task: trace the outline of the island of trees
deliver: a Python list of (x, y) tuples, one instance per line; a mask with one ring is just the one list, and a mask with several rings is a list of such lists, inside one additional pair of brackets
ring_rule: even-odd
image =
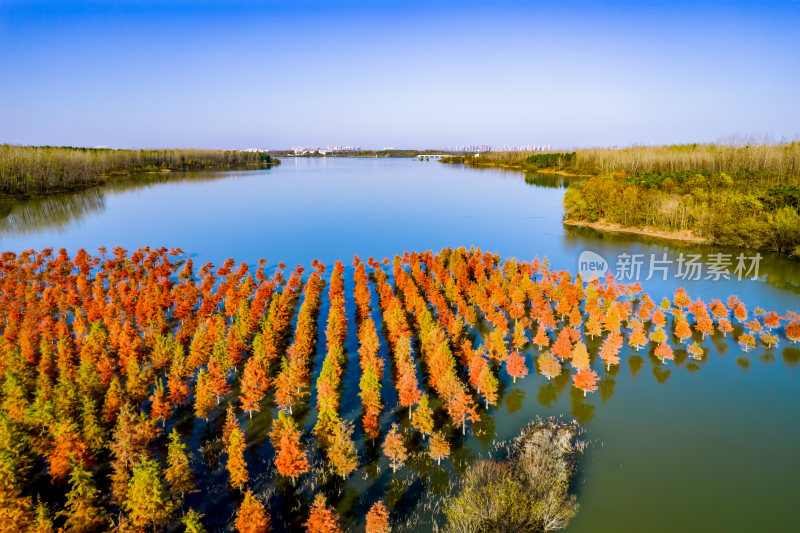
[[(450, 454), (498, 403), (501, 378), (516, 381), (534, 372), (551, 381), (569, 375), (575, 389), (584, 395), (598, 389), (599, 375), (620, 364), (625, 344), (668, 366), (679, 348), (698, 360), (706, 358), (708, 344), (731, 334), (743, 351), (800, 339), (800, 314), (749, 309), (736, 297), (708, 302), (693, 299), (682, 289), (657, 304), (637, 285), (620, 284), (612, 277), (589, 281), (549, 268), (545, 261), (519, 262), (471, 248), (409, 253), (382, 260), (354, 258), (352, 280), (345, 284), (345, 266), (339, 261), (330, 269), (314, 260), (309, 271), (234, 262), (196, 267), (180, 249), (116, 249), (92, 255), (50, 249), (0, 255), (0, 530), (21, 532), (166, 531), (200, 532), (209, 526), (262, 533), (283, 525), (311, 533), (338, 532), (346, 526), (373, 533), (390, 531), (399, 498), (373, 491), (363, 492), (347, 517), (337, 511), (342, 485), (351, 477), (379, 479), (381, 471), (413, 476), (417, 468), (446, 469)], [(575, 441), (576, 429), (550, 423), (523, 431), (523, 439), (508, 448), (508, 462), (477, 463), (444, 505), (450, 529), (510, 524), (522, 531), (545, 531), (564, 526), (578, 508), (567, 490), (581, 448)], [(345, 376), (355, 374), (358, 389), (348, 391), (361, 410), (352, 420), (344, 417)], [(489, 501), (496, 507), (473, 517), (463, 509)], [(357, 353), (348, 358), (345, 346), (348, 331), (356, 332)], [(527, 477), (538, 471), (551, 472), (553, 478)], [(487, 494), (485, 482), (499, 489)]]
[(520, 152), (494, 152), (447, 158), (444, 162), (461, 162), (474, 166), (498, 166), (533, 171), (554, 171), (582, 175), (588, 179), (576, 179), (570, 186), (564, 198), (565, 222), (593, 226), (599, 229), (646, 230), (661, 230), (675, 237), (703, 240), (720, 244), (771, 250), (800, 257), (800, 142), (786, 144), (731, 146), (707, 145), (690, 145), (612, 149), (587, 149), (566, 153), (527, 154)]
[(273, 165), (281, 162), (267, 153), (257, 152), (185, 149), (127, 150), (101, 148), (43, 147), (8, 145), (0, 145), (0, 197), (27, 197), (103, 184), (115, 176), (146, 172), (164, 172), (176, 170), (216, 169)]

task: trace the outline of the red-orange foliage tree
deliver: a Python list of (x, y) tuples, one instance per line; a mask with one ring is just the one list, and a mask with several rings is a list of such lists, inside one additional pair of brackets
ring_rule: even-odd
[(391, 526), (389, 520), (389, 513), (383, 502), (379, 501), (373, 504), (366, 516), (366, 520), (365, 533), (391, 533)]
[(342, 531), (339, 525), (339, 517), (337, 512), (331, 507), (326, 504), (325, 497), (321, 494), (317, 494), (310, 509), (308, 518), (304, 524), (307, 533), (341, 533)]
[(235, 526), (238, 533), (268, 533), (271, 529), (268, 515), (262, 503), (253, 495), (252, 491), (248, 489), (236, 515)]
[(573, 382), (576, 387), (584, 392), (584, 397), (588, 391), (594, 391), (598, 388), (596, 384), (600, 377), (590, 368), (586, 368), (573, 375)]
[(391, 467), (394, 473), (403, 466), (408, 456), (408, 452), (406, 448), (398, 428), (397, 424), (393, 424), (383, 443), (383, 454), (389, 459)]
[(513, 378), (514, 383), (516, 383), (517, 379), (524, 377), (528, 374), (528, 368), (525, 361), (525, 357), (520, 354), (518, 350), (513, 350), (505, 361), (507, 373)]
[(305, 452), (300, 441), (300, 433), (294, 420), (286, 412), (279, 412), (279, 418), (274, 422), (270, 436), (273, 446), (278, 451), (275, 460), (275, 465), (279, 474), (291, 478), (294, 482), (298, 476), (308, 471), (309, 467)]

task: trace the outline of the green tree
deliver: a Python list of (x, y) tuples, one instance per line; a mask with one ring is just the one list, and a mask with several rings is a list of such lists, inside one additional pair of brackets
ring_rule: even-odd
[(203, 515), (191, 508), (184, 516), (181, 523), (185, 526), (185, 533), (206, 533), (202, 523)]
[(70, 476), (70, 488), (64, 510), (60, 514), (65, 517), (65, 527), (67, 531), (78, 533), (87, 533), (106, 530), (110, 526), (110, 522), (104, 509), (98, 505), (98, 498), (99, 492), (95, 485), (91, 473), (83, 468), (78, 464), (73, 464)]
[(156, 462), (141, 456), (139, 465), (134, 467), (129, 481), (127, 498), (125, 502), (125, 508), (133, 525), (139, 527), (155, 527), (167, 523), (172, 515), (173, 503), (169, 496), (168, 490), (162, 478), (160, 468)]
[(172, 495), (177, 499), (182, 499), (185, 493), (193, 491), (195, 486), (193, 473), (191, 468), (187, 451), (187, 445), (181, 441), (180, 436), (174, 427), (169, 437), (170, 441), (168, 446), (167, 461), (168, 466), (165, 471), (165, 477), (169, 485)]

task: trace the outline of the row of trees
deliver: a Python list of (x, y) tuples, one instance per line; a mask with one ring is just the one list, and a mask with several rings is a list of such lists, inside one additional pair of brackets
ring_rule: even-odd
[[(219, 437), (223, 460), (219, 466), (239, 507), (231, 519), (238, 531), (266, 531), (275, 518), (254, 489), (264, 472), (256, 471), (249, 445), (263, 439), (248, 419), (272, 401), (279, 408), (269, 431), (272, 472), (295, 483), (327, 471), (346, 480), (360, 466), (359, 445), (352, 423), (341, 418), (340, 401), (348, 362), (345, 348), (348, 326), (343, 264), (337, 262), (330, 275), (325, 357), (315, 384), (310, 377), (317, 348), (317, 325), (326, 268), (315, 260), (309, 275), (299, 265), (286, 280), (282, 263), (268, 276), (262, 261), (252, 273), (248, 264), (203, 265), (198, 272), (180, 249), (115, 250), (92, 256), (81, 250), (74, 256), (50, 250), (0, 255), (0, 519), (20, 530), (70, 531), (166, 529), (182, 520), (190, 532), (202, 527), (203, 517), (189, 506), (206, 507), (210, 486), (197, 487), (197, 449), (191, 447), (185, 424), (194, 420)], [(612, 278), (589, 282), (549, 269), (546, 263), (506, 261), (480, 250), (446, 249), (439, 253), (406, 253), (388, 262), (354, 260), (354, 293), (363, 444), (380, 443), (387, 465), (399, 473), (417, 446), (438, 464), (450, 455), (452, 443), (499, 401), (502, 369), (516, 382), (532, 369), (549, 379), (560, 380), (568, 368), (574, 386), (585, 394), (597, 389), (598, 366), (608, 371), (621, 363), (625, 343), (635, 352), (647, 347), (665, 365), (679, 346), (698, 359), (705, 358), (704, 340), (710, 336), (733, 334), (744, 351), (800, 339), (800, 314), (748, 310), (737, 297), (705, 304), (680, 291), (656, 305), (637, 285), (620, 285)], [(317, 418), (312, 437), (303, 433), (303, 412), (310, 389), (316, 390)], [(331, 507), (318, 497), (306, 515), (308, 531), (325, 531), (313, 516), (334, 517)], [(398, 404), (384, 405), (383, 374), (390, 367)], [(373, 319), (371, 280), (379, 298), (382, 332)], [(379, 508), (373, 515), (376, 532), (385, 514)], [(381, 334), (388, 348), (388, 362), (381, 354)], [(317, 445), (325, 460), (315, 465)], [(410, 422), (401, 430), (399, 413)]]

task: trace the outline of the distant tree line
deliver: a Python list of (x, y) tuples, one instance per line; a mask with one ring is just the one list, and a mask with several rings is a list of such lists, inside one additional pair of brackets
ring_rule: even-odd
[(551, 153), (535, 154), (528, 156), (525, 160), (526, 165), (535, 168), (562, 167), (567, 167), (572, 164), (576, 157), (576, 152), (566, 153), (555, 152)]
[(278, 157), (375, 157), (398, 158), (412, 158), (418, 155), (427, 155), (449, 153), (446, 151), (431, 149), (422, 150), (410, 149), (385, 149), (381, 150), (353, 150), (331, 151), (324, 154), (318, 151), (296, 154), (291, 150), (270, 151), (271, 154)]
[(0, 195), (15, 197), (35, 195), (104, 183), (111, 176), (142, 172), (238, 167), (242, 166), (275, 164), (281, 162), (267, 153), (258, 152), (184, 149), (126, 150), (91, 148), (7, 145), (0, 145)]
[(467, 154), (441, 159), (446, 163), (463, 163), (475, 166), (500, 166), (530, 170), (549, 169), (587, 175), (622, 174), (630, 176), (656, 172), (671, 173), (686, 171), (693, 172), (703, 171), (712, 172), (738, 172), (756, 170), (769, 171), (784, 175), (800, 176), (800, 141), (792, 143), (736, 146), (708, 144), (695, 144), (660, 146), (635, 146), (624, 148), (595, 148), (579, 149), (572, 153), (506, 152), (484, 152), (479, 155)]

